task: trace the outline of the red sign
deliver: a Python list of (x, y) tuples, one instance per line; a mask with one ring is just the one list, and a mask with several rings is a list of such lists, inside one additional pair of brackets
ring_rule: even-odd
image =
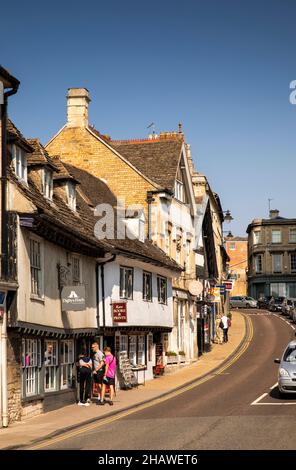
[(120, 322), (127, 322), (127, 304), (124, 302), (117, 302), (119, 303), (114, 303), (112, 304), (113, 314), (113, 321), (117, 323)]
[(226, 290), (227, 291), (231, 291), (233, 287), (232, 281), (225, 281), (224, 283)]

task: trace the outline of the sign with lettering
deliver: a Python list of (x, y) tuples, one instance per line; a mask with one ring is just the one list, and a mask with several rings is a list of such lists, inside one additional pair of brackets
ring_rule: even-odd
[(63, 287), (61, 296), (62, 300), (62, 311), (78, 311), (85, 310), (85, 306), (86, 302), (85, 297), (85, 286), (79, 285), (81, 286), (67, 286)]
[(114, 322), (116, 323), (123, 322), (127, 322), (127, 303), (125, 302), (114, 302), (116, 303), (112, 303), (113, 319)]

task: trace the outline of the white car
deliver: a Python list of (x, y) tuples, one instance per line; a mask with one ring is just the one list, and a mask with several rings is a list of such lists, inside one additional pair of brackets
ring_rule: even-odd
[(257, 308), (257, 302), (254, 298), (246, 296), (235, 296), (230, 298), (230, 307), (233, 308)]

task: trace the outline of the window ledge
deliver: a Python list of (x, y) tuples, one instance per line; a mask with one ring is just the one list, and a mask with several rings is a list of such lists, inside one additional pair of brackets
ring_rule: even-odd
[(30, 300), (42, 303), (43, 304), (45, 304), (45, 299), (44, 295), (43, 297), (36, 296), (38, 295), (31, 294), (30, 296)]

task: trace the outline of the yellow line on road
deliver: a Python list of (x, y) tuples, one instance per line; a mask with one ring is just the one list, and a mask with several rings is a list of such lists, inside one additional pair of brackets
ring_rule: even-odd
[(213, 374), (210, 373), (205, 377), (168, 394), (162, 397), (153, 399), (151, 402), (142, 404), (130, 410), (124, 411), (116, 415), (101, 420), (74, 431), (65, 432), (65, 434), (41, 443), (26, 449), (31, 450), (36, 450), (47, 447), (67, 439), (72, 438), (116, 421), (135, 413), (156, 405), (175, 397), (200, 385), (212, 379), (223, 372), (237, 361), (245, 352), (249, 346), (253, 336), (253, 325), (249, 317), (244, 314), (242, 314), (245, 318), (248, 325), (248, 334), (243, 345), (235, 356)]

